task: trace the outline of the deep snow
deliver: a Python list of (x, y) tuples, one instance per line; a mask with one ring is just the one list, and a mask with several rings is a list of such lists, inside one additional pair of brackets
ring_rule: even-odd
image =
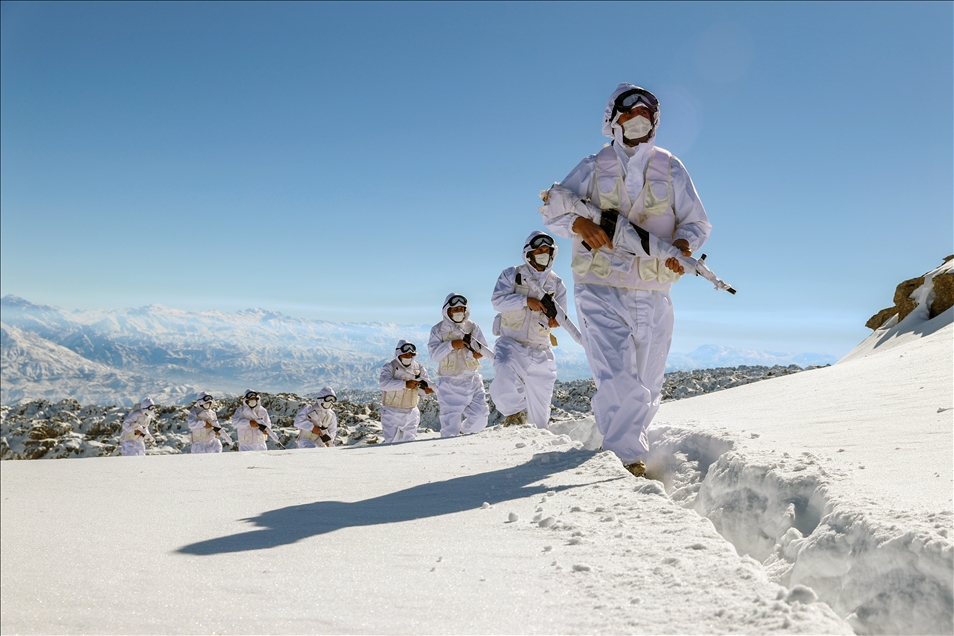
[(671, 502), (657, 482), (632, 479), (610, 454), (578, 449), (568, 438), (526, 427), (497, 428), (475, 436), (395, 445), (321, 450), (2, 463), (2, 632), (193, 633), (603, 633), (646, 632), (849, 633), (848, 626), (804, 589), (788, 590), (771, 582), (755, 560), (737, 555), (704, 518)]
[[(0, 462), (3, 523), (0, 527), (0, 628), (3, 632), (204, 633), (210, 632), (515, 633), (953, 633), (954, 629), (954, 515), (951, 502), (954, 437), (954, 308), (929, 321), (920, 307), (898, 324), (887, 323), (838, 364), (663, 405), (651, 430), (650, 479), (631, 478), (610, 453), (601, 452), (591, 413), (567, 407), (549, 430), (495, 427), (465, 438), (305, 451)], [(570, 390), (562, 405), (583, 405), (586, 393)]]

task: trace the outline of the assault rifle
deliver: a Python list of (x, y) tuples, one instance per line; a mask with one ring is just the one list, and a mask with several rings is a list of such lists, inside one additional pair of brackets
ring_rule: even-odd
[[(660, 239), (627, 219), (623, 224), (617, 223), (620, 215), (619, 210), (601, 210), (571, 190), (559, 184), (554, 184), (551, 188), (539, 194), (545, 205), (539, 209), (546, 218), (550, 213), (551, 207), (557, 215), (572, 213), (599, 224), (609, 238), (614, 247), (610, 268), (628, 272), (634, 257), (676, 258), (687, 271), (703, 277), (710, 281), (717, 290), (723, 290), (733, 294), (737, 293), (734, 288), (717, 277), (704, 263), (705, 255), (699, 259), (683, 256), (680, 249)], [(583, 246), (588, 250), (593, 249), (584, 241)]]
[[(571, 320), (556, 301), (553, 292), (544, 292), (541, 285), (536, 282), (532, 279), (526, 279), (524, 282), (531, 292), (530, 296), (535, 297), (539, 296), (538, 300), (544, 305), (543, 314), (549, 318), (556, 320), (558, 324), (566, 330), (573, 340), (582, 345), (582, 336), (578, 328)], [(522, 283), (519, 272), (516, 279), (517, 284)], [(549, 323), (545, 324), (541, 322), (541, 326), (549, 329)]]
[(555, 300), (553, 292), (548, 292), (541, 297), (540, 300), (544, 308), (544, 313), (547, 317), (555, 320), (564, 328), (574, 341), (582, 346), (582, 335), (577, 327), (567, 315), (560, 305)]
[[(723, 290), (735, 295), (736, 291), (732, 286), (718, 278), (705, 264), (706, 254), (699, 259), (684, 256), (679, 248), (659, 238), (622, 216), (618, 209), (600, 211), (599, 225), (608, 236), (615, 250), (624, 252), (631, 257), (650, 257), (662, 259), (676, 258), (687, 272), (700, 276), (711, 282), (717, 290)], [(588, 251), (593, 249), (584, 241), (583, 245)], [(622, 224), (617, 223), (621, 217), (628, 222)]]
[(461, 339), (469, 350), (482, 356), (493, 359), (494, 353), (492, 349), (487, 345), (474, 338), (471, 333), (465, 333)]
[(223, 443), (227, 443), (230, 447), (233, 443), (233, 441), (230, 434), (226, 431), (224, 427), (218, 426), (213, 425), (213, 430)]
[(277, 435), (273, 432), (272, 428), (257, 420), (253, 420), (258, 424), (259, 429), (271, 439), (275, 443), (284, 450), (286, 449), (281, 443)]

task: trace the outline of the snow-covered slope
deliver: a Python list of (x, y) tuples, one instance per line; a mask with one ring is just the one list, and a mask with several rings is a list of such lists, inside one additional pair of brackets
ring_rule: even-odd
[(837, 365), (663, 405), (651, 430), (650, 473), (663, 480), (672, 499), (706, 517), (742, 552), (762, 561), (773, 579), (785, 585), (809, 585), (860, 633), (951, 633), (954, 628), (954, 551), (951, 540), (954, 531), (952, 450), (954, 446), (954, 310), (950, 309), (933, 319), (915, 311), (897, 326), (886, 325)]
[(324, 450), (0, 463), (3, 523), (0, 527), (0, 631), (14, 633), (320, 632), (325, 633), (770, 633), (949, 634), (954, 632), (954, 466), (954, 310), (931, 319), (915, 316), (883, 330), (839, 364), (663, 404), (650, 433), (649, 479), (633, 479), (601, 445), (588, 405), (588, 382), (568, 383), (558, 392), (559, 416), (548, 432), (525, 427), (494, 427), (478, 435), (405, 444), (342, 447)]
[(847, 626), (809, 590), (774, 585), (755, 560), (737, 555), (707, 520), (673, 503), (657, 483), (629, 477), (610, 454), (581, 450), (567, 438), (523, 427), (491, 429), (473, 437), (332, 450), (0, 463), (4, 518), (0, 531), (3, 633), (727, 633), (851, 633)]

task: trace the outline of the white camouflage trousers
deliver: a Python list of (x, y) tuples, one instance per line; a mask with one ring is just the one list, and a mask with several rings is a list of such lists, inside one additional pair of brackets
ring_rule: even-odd
[(418, 408), (406, 409), (391, 407), (382, 407), (381, 417), (384, 443), (411, 441), (416, 439), (418, 427), (420, 420), (420, 412)]
[(120, 448), (122, 456), (145, 456), (145, 443), (141, 440), (128, 440), (122, 442)]
[(475, 372), (448, 376), (442, 376), (438, 379), (437, 392), (440, 411), (441, 437), (454, 437), (462, 432), (466, 434), (478, 432), (487, 427), (489, 411), (481, 377)]
[(216, 453), (221, 453), (223, 449), (221, 441), (217, 437), (209, 440), (200, 442), (193, 442), (191, 446), (191, 454)]
[(598, 390), (591, 401), (597, 426), (604, 437), (603, 448), (614, 452), (625, 464), (633, 463), (649, 450), (647, 429), (659, 407), (667, 357), (671, 343), (674, 317), (670, 295), (665, 291), (632, 290), (601, 285), (577, 284), (574, 293), (586, 354)]
[(528, 422), (540, 428), (547, 428), (549, 423), (552, 396), (554, 384), (557, 378), (557, 371), (554, 355), (551, 349), (547, 347), (536, 348), (527, 346), (507, 337), (497, 338), (494, 348), (495, 355), (494, 360), (495, 376), (490, 385), (490, 393), (496, 407), (505, 416), (510, 415), (526, 410)]

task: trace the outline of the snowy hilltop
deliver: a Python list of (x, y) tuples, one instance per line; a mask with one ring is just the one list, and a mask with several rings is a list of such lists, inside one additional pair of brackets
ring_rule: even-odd
[[(944, 308), (934, 285), (954, 273), (949, 261), (911, 290), (912, 311), (891, 317), (836, 365), (743, 382), (729, 371), (694, 380), (710, 390), (723, 380), (734, 387), (675, 400), (692, 383), (674, 381), (651, 429), (647, 478), (633, 478), (611, 453), (603, 452), (589, 403), (592, 386), (582, 380), (559, 385), (550, 430), (498, 425), (474, 435), (438, 440), (427, 423), (419, 441), (390, 445), (364, 443), (351, 437), (373, 435), (373, 406), (360, 391), (342, 392), (346, 443), (333, 449), (189, 455), (162, 443), (153, 457), (0, 462), (4, 520), (2, 527), (2, 632), (7, 633), (279, 632), (312, 633), (670, 633), (947, 634), (954, 632), (954, 465), (954, 308)], [(48, 439), (61, 439), (77, 421), (99, 422), (104, 430), (116, 421), (108, 411), (60, 409), (60, 404), (35, 407), (53, 411)], [(269, 401), (279, 417), (288, 417), (293, 397), (285, 394)], [(38, 411), (21, 421), (40, 427)], [(163, 408), (166, 425), (176, 407)]]

